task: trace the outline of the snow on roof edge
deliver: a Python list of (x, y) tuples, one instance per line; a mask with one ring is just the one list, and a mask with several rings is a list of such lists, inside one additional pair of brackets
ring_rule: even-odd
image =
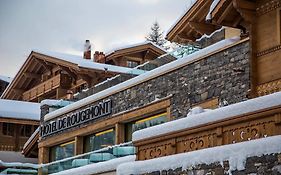
[(244, 170), (245, 168), (246, 159), (249, 157), (268, 155), (272, 154), (281, 153), (281, 135), (278, 136), (274, 136), (248, 141), (227, 145), (220, 146), (198, 150), (190, 152), (177, 154), (143, 161), (138, 161), (127, 163), (122, 164), (117, 167), (117, 175), (132, 174), (143, 174), (151, 172), (158, 171), (173, 169), (181, 168), (185, 170), (196, 165), (205, 164), (209, 165), (209, 164), (217, 162), (221, 163), (222, 166), (224, 161), (229, 161), (229, 171), (240, 170)]
[(224, 47), (230, 46), (240, 40), (240, 38), (236, 37), (235, 38), (231, 38), (220, 41), (212, 45), (198, 51), (192, 54), (188, 55), (184, 58), (176, 60), (164, 65), (152, 70), (133, 78), (121, 83), (109, 88), (80, 100), (65, 107), (52, 112), (47, 114), (44, 118), (45, 120), (49, 120), (54, 118), (60, 115), (71, 111), (98, 100), (107, 96), (111, 93), (114, 92), (124, 89), (127, 87), (147, 80), (174, 69), (176, 67), (178, 67), (183, 64), (189, 63), (198, 58), (216, 51), (217, 50)]
[(136, 47), (148, 44), (151, 44), (161, 50), (165, 52), (167, 52), (167, 50), (160, 46), (159, 46), (156, 44), (152, 42), (148, 41), (144, 41), (144, 42), (135, 43), (133, 44), (123, 45), (119, 47), (114, 48), (106, 52), (105, 55), (106, 57), (112, 54), (117, 51), (130, 48)]
[(184, 118), (179, 119), (155, 126), (147, 128), (134, 132), (132, 138), (133, 141), (137, 141), (173, 132), (198, 126), (204, 124), (233, 117), (268, 108), (281, 105), (281, 92), (276, 93), (252, 99), (238, 103), (208, 111), (198, 114), (188, 116)]
[(194, 5), (197, 1), (198, 0), (190, 0), (190, 4), (186, 7), (186, 11), (185, 9), (184, 12), (183, 11), (179, 18), (177, 18), (177, 19), (168, 29), (164, 34), (164, 36), (168, 37), (167, 36), (173, 29), (181, 20), (189, 11)]

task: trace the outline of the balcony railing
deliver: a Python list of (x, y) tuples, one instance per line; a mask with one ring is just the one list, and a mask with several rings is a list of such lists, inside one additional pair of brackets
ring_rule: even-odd
[(158, 135), (139, 140), (133, 142), (137, 149), (137, 160), (143, 160), (152, 159), (165, 156), (197, 150), (218, 146), (241, 142), (261, 138), (277, 135), (281, 135), (281, 105), (272, 107), (228, 118), (203, 124), (189, 128)]
[(67, 88), (71, 85), (71, 81), (70, 77), (64, 74), (59, 74), (55, 76), (46, 81), (45, 81), (29, 90), (23, 93), (23, 100), (26, 101), (30, 101), (35, 99), (47, 93), (57, 89), (58, 88)]
[(79, 155), (72, 157), (67, 158), (53, 162), (46, 164), (41, 165), (42, 170), (42, 174), (51, 174), (70, 169), (84, 166), (89, 164), (107, 161), (113, 159), (130, 155), (134, 155), (135, 153), (135, 147), (133, 147), (131, 142), (130, 142), (122, 144), (108, 147), (98, 150)]

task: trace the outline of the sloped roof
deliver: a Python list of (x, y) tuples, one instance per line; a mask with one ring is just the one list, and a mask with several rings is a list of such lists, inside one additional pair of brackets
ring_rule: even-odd
[(0, 75), (0, 80), (10, 83), (12, 80), (12, 78), (6, 76)]
[(0, 118), (10, 118), (17, 119), (30, 120), (34, 120), (39, 121), (40, 119), (40, 104), (38, 103), (25, 102), (21, 101), (10, 100), (0, 99)]
[[(61, 53), (45, 51), (40, 51), (34, 50), (36, 51), (32, 51), (18, 72), (13, 80), (8, 86), (0, 98), (4, 98), (11, 99), (13, 94), (17, 94), (17, 90), (18, 94), (22, 94), (22, 92), (18, 90), (22, 89), (26, 89), (29, 85), (33, 83), (34, 79), (33, 79), (28, 75), (33, 74), (41, 75), (46, 68), (51, 65), (58, 65), (66, 70), (75, 74), (80, 73), (86, 75), (90, 75), (96, 73), (113, 73), (111, 74), (118, 73), (116, 74), (122, 73), (133, 74), (138, 75), (144, 72), (141, 70), (118, 66), (105, 64), (97, 63), (91, 60), (87, 60), (80, 56)], [(18, 98), (12, 98), (15, 99), (20, 99)], [(14, 93), (11, 92), (14, 90)]]

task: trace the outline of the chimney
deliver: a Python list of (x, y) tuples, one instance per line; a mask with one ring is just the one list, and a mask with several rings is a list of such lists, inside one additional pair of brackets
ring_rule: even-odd
[(105, 63), (106, 59), (105, 61), (105, 54), (103, 52), (95, 51), (94, 56), (94, 61), (100, 63)]
[(86, 40), (84, 47), (84, 53), (83, 58), (85, 59), (89, 59), (90, 61), (91, 57), (91, 45), (89, 40)]

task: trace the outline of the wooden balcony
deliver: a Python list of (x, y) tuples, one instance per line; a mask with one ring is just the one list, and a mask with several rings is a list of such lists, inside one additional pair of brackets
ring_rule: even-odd
[(141, 140), (134, 142), (134, 144), (137, 148), (137, 160), (145, 160), (181, 153), (213, 147), (217, 146), (230, 144), (266, 137), (277, 135), (281, 135), (281, 106), (274, 106), (276, 107), (269, 108), (230, 118), (206, 124), (183, 130), (173, 132)]
[(31, 101), (43, 95), (56, 90), (56, 89), (61, 88), (65, 89), (70, 88), (71, 84), (71, 78), (68, 76), (64, 74), (59, 74), (47, 80), (27, 91), (23, 93), (23, 100), (26, 101)]

